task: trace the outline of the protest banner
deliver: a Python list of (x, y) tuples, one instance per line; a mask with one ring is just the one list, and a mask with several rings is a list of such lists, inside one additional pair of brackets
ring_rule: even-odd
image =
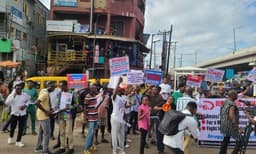
[(61, 92), (60, 106), (60, 110), (63, 109), (64, 109), (70, 105), (71, 105), (72, 101), (72, 93), (66, 92)]
[(206, 75), (205, 76), (205, 80), (208, 81), (217, 82), (221, 82), (225, 73), (225, 72), (226, 71), (217, 69), (209, 68), (207, 71)]
[[(199, 141), (199, 145), (204, 146), (220, 146), (223, 139), (223, 134), (220, 133), (220, 109), (225, 100), (226, 99), (223, 98), (219, 99), (200, 99), (198, 103), (198, 113), (202, 114), (204, 118), (200, 120), (200, 134), (198, 139)], [(243, 107), (246, 105), (244, 103), (237, 101), (236, 102), (237, 107), (238, 105), (239, 111), (239, 127), (243, 129), (244, 129), (247, 124), (248, 124), (248, 120), (247, 116), (246, 116), (243, 111)], [(250, 140), (249, 145), (256, 145), (256, 137), (253, 132), (252, 132), (250, 136)], [(256, 105), (256, 101), (255, 99), (251, 99), (247, 98), (249, 99), (242, 99), (251, 103), (251, 105)], [(231, 145), (234, 145), (234, 141), (235, 140), (231, 139)]]
[(187, 80), (186, 85), (188, 86), (195, 87), (199, 88), (201, 85), (202, 78), (199, 76), (194, 76), (190, 74), (187, 75)]
[(84, 88), (88, 87), (88, 83), (87, 76), (86, 74), (67, 74), (68, 88), (71, 89), (77, 89)]
[(254, 67), (249, 73), (247, 77), (247, 79), (253, 82), (256, 82), (256, 67)]
[(129, 72), (129, 57), (127, 56), (123, 56), (125, 57), (121, 57), (113, 58), (109, 60), (110, 72), (110, 76), (117, 76), (125, 74)]
[(162, 76), (162, 72), (161, 71), (151, 70), (146, 70), (144, 71), (145, 75), (146, 83), (150, 85), (160, 85), (161, 83)]
[(144, 77), (144, 73), (141, 71), (130, 71), (132, 72), (128, 72), (127, 75), (127, 84), (129, 85), (138, 84), (142, 84), (143, 82)]
[(127, 77), (125, 76), (111, 76), (109, 81), (108, 88), (112, 88), (113, 89), (117, 88), (118, 83), (120, 79), (121, 78), (122, 78), (122, 82), (120, 83), (120, 87), (126, 87), (127, 85)]

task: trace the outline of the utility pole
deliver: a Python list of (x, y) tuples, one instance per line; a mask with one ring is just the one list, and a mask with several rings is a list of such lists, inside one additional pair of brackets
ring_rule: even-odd
[(91, 0), (90, 9), (90, 23), (89, 32), (92, 33), (93, 31), (93, 20), (94, 16), (93, 18), (94, 14), (94, 0)]
[(170, 55), (171, 45), (171, 41), (172, 35), (173, 25), (171, 25), (169, 33), (169, 40), (168, 44), (169, 42), (168, 49), (168, 53), (167, 60), (167, 64), (166, 75), (168, 75), (169, 69), (169, 63)]
[(174, 54), (173, 65), (173, 69), (177, 68), (176, 67), (176, 46), (177, 42), (174, 42), (174, 52), (173, 50)]
[(197, 63), (197, 51), (195, 51), (195, 66)]
[(183, 53), (181, 53), (180, 58), (180, 67), (182, 67), (183, 55)]
[(235, 28), (233, 28), (233, 35), (234, 39), (233, 37), (234, 41), (234, 49), (233, 53), (234, 55), (237, 49), (236, 46), (236, 39)]
[(155, 34), (152, 34), (151, 39), (151, 44), (150, 57), (149, 65), (149, 69), (151, 69), (152, 60), (153, 48), (153, 39)]

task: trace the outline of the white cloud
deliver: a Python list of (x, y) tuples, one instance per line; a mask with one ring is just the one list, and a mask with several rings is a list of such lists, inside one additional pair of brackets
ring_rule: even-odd
[[(250, 5), (256, 1), (254, 0), (179, 0), (148, 0), (149, 5), (146, 6), (145, 23), (145, 33), (156, 33), (160, 30), (168, 30), (171, 24), (173, 24), (173, 40), (178, 41), (177, 54), (184, 53), (191, 53), (198, 52), (198, 62), (203, 61), (209, 58), (213, 58), (233, 51), (233, 28), (235, 28), (236, 33), (237, 49), (256, 45), (256, 41), (255, 37), (256, 33), (255, 29), (256, 23), (253, 19), (255, 19), (256, 13), (255, 5)], [(194, 64), (194, 59), (189, 56), (184, 56), (184, 60), (183, 64), (188, 65)], [(159, 45), (157, 52), (161, 52), (161, 46)]]

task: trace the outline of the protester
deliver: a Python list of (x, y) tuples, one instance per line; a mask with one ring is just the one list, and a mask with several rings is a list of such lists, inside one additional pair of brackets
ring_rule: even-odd
[(25, 135), (26, 134), (27, 124), (28, 115), (30, 115), (31, 126), (32, 134), (33, 135), (37, 135), (36, 131), (35, 130), (36, 111), (35, 100), (36, 100), (38, 96), (37, 91), (34, 87), (34, 82), (30, 80), (28, 81), (27, 82), (27, 86), (29, 87), (25, 88), (24, 88), (23, 92), (30, 96), (30, 99), (29, 104), (26, 111), (27, 111), (27, 114), (24, 127), (23, 135)]
[(60, 86), (61, 90), (60, 95), (60, 102), (58, 110), (59, 110), (58, 117), (59, 121), (59, 125), (60, 145), (60, 149), (54, 153), (56, 154), (60, 154), (65, 152), (66, 150), (65, 151), (67, 141), (68, 139), (68, 149), (67, 154), (71, 154), (74, 152), (73, 135), (73, 128), (72, 130), (73, 122), (73, 117), (75, 113), (75, 106), (79, 104), (73, 99), (73, 94), (69, 92), (68, 85), (67, 81), (63, 80), (64, 81), (60, 81)]
[(25, 122), (26, 116), (26, 107), (27, 107), (29, 102), (30, 96), (24, 93), (22, 93), (23, 85), (23, 83), (21, 82), (16, 82), (14, 86), (15, 89), (13, 91), (7, 98), (6, 100), (6, 104), (11, 106), (11, 117), (10, 122), (11, 124), (10, 135), (8, 139), (8, 144), (12, 144), (13, 142), (13, 138), (17, 123), (19, 123), (18, 136), (17, 134), (16, 146), (21, 147), (22, 147), (25, 145), (21, 142), (23, 130)]
[(163, 143), (168, 146), (171, 150), (172, 154), (184, 154), (184, 141), (185, 143), (184, 136), (186, 131), (185, 130), (189, 131), (193, 137), (193, 138), (197, 139), (199, 134), (199, 132), (197, 122), (192, 116), (193, 115), (196, 114), (197, 110), (197, 104), (194, 102), (188, 102), (184, 111), (181, 111), (185, 114), (190, 114), (191, 116), (185, 116), (185, 118), (179, 123), (178, 128), (179, 132), (175, 135), (171, 136), (164, 135)]
[(239, 111), (234, 101), (236, 100), (238, 96), (236, 91), (234, 90), (230, 90), (228, 93), (228, 97), (224, 102), (224, 103), (221, 108), (220, 113), (220, 130), (221, 132), (224, 136), (220, 149), (219, 154), (226, 154), (227, 152), (227, 148), (230, 141), (230, 137), (231, 137), (236, 140), (236, 144), (232, 153), (233, 154), (238, 154), (240, 146), (239, 133), (240, 135), (241, 131), (239, 128)]
[(95, 131), (95, 144), (97, 145), (99, 143), (98, 140), (98, 132), (100, 128), (101, 136), (101, 142), (104, 143), (109, 143), (109, 141), (105, 139), (104, 135), (105, 133), (105, 128), (107, 124), (107, 111), (109, 107), (109, 97), (107, 92), (107, 88), (103, 88), (105, 89), (101, 89), (101, 93), (103, 94), (98, 100), (100, 104), (98, 106), (98, 116), (97, 129)]
[(47, 84), (47, 88), (40, 91), (39, 96), (35, 103), (36, 104), (38, 108), (36, 113), (38, 121), (39, 121), (39, 125), (38, 138), (35, 150), (35, 152), (41, 152), (41, 150), (43, 154), (52, 154), (49, 150), (49, 140), (51, 135), (50, 116), (52, 115), (53, 111), (52, 107), (51, 106), (49, 94), (54, 91), (54, 90), (56, 86), (56, 82), (52, 81), (49, 81)]
[(98, 117), (98, 112), (96, 107), (97, 105), (97, 98), (101, 95), (97, 96), (98, 93), (96, 85), (91, 85), (90, 88), (90, 93), (86, 96), (84, 101), (86, 109), (86, 115), (88, 122), (88, 133), (87, 135), (85, 144), (84, 149), (84, 154), (91, 154), (90, 150), (93, 151), (97, 149), (95, 148), (97, 147), (93, 146), (94, 133), (96, 128)]
[(119, 154), (125, 154), (124, 148), (125, 136), (125, 125), (126, 123), (123, 117), (124, 117), (124, 112), (126, 104), (127, 99), (125, 95), (124, 96), (125, 91), (126, 90), (120, 87), (119, 86), (122, 81), (121, 77), (117, 85), (117, 86), (114, 90), (113, 97), (112, 95), (113, 111), (111, 117), (111, 130), (112, 146), (113, 154), (117, 154), (118, 146), (119, 148)]
[(165, 77), (163, 78), (163, 82), (158, 86), (161, 87), (160, 95), (161, 95), (164, 101), (166, 101), (168, 96), (170, 95), (172, 91), (171, 88), (171, 87), (168, 82), (168, 79), (169, 78)]
[(172, 96), (174, 100), (174, 102), (172, 106), (173, 109), (176, 109), (177, 103), (178, 98), (182, 97), (183, 94), (185, 90), (186, 86), (184, 83), (180, 83), (178, 86), (178, 90), (173, 93)]
[(149, 97), (147, 95), (143, 95), (141, 100), (142, 104), (139, 106), (138, 111), (138, 127), (141, 133), (140, 142), (140, 154), (144, 154), (144, 148), (146, 143), (146, 139), (147, 133), (149, 129), (150, 113), (149, 101)]

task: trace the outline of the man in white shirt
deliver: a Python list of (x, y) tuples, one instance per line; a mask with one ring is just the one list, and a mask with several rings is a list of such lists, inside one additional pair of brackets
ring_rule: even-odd
[[(198, 124), (196, 120), (192, 116), (193, 115), (197, 112), (197, 104), (194, 102), (189, 102), (187, 105), (186, 109), (183, 111), (182, 112), (188, 115), (180, 122), (178, 127), (179, 131), (176, 135), (170, 136), (164, 135), (163, 143), (168, 146), (171, 150), (173, 154), (184, 154), (184, 133), (185, 135), (186, 131), (189, 131), (193, 137), (194, 139), (198, 138), (199, 133)], [(190, 114), (191, 116), (189, 116)]]
[(160, 95), (161, 95), (164, 101), (166, 101), (168, 97), (171, 93), (171, 87), (168, 83), (168, 79), (166, 78), (167, 77), (163, 78), (163, 83), (158, 86), (161, 87)]
[(25, 124), (26, 116), (26, 108), (29, 104), (30, 96), (24, 93), (22, 93), (24, 82), (19, 81), (21, 82), (16, 82), (14, 88), (15, 88), (12, 93), (8, 96), (6, 100), (6, 104), (11, 106), (11, 117), (10, 122), (11, 124), (10, 135), (8, 139), (8, 144), (12, 144), (13, 143), (13, 139), (14, 133), (17, 125), (17, 121), (19, 123), (18, 136), (17, 134), (16, 146), (21, 147), (22, 147), (25, 145), (21, 142), (23, 130)]

